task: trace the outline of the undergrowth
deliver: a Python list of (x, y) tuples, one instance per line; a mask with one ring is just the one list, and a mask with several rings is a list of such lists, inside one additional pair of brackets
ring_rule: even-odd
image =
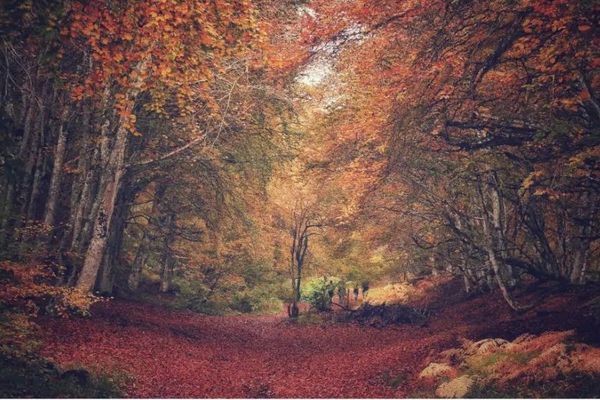
[(91, 373), (84, 369), (62, 370), (52, 363), (42, 358), (32, 355), (28, 356), (11, 354), (3, 351), (0, 354), (0, 398), (22, 398), (26, 397), (43, 398), (108, 398), (123, 397), (124, 394), (122, 390), (127, 378), (124, 374), (116, 374), (108, 375)]
[(465, 397), (470, 398), (596, 398), (600, 397), (600, 376), (587, 373), (574, 372), (567, 374), (561, 374), (557, 378), (550, 381), (516, 382), (510, 382), (502, 385), (493, 382), (489, 383), (476, 382)]

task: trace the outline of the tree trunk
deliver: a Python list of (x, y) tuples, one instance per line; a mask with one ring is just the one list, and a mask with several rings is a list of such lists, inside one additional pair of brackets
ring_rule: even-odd
[(161, 278), (159, 291), (162, 293), (166, 293), (171, 290), (173, 274), (173, 261), (171, 256), (169, 255), (162, 262), (160, 278)]
[(129, 190), (128, 180), (125, 176), (116, 202), (113, 220), (106, 250), (103, 259), (101, 271), (95, 287), (103, 294), (112, 294), (114, 283), (114, 268), (119, 262), (119, 256), (122, 250), (123, 236), (126, 223), (126, 219), (128, 214), (128, 205), (133, 195), (133, 191)]
[[(17, 215), (15, 215), (15, 205), (18, 194), (18, 187), (23, 186), (22, 182), (14, 181), (16, 182), (8, 182), (5, 194), (3, 215), (0, 225), (0, 246), (5, 248), (12, 235), (12, 229)], [(32, 135), (34, 114), (37, 108), (34, 100), (29, 100), (27, 109), (24, 113), (23, 126), (23, 135), (17, 156), (19, 160), (23, 161), (30, 147), (29, 143)], [(30, 97), (34, 95), (33, 92)]]
[[(497, 283), (503, 297), (511, 309), (518, 312), (523, 312), (531, 308), (533, 306), (520, 306), (512, 297), (504, 282), (501, 264), (496, 255), (496, 248), (498, 239), (493, 236), (495, 232), (490, 229), (490, 223), (488, 220), (489, 217), (484, 205), (483, 220), (483, 227), (485, 238), (485, 247), (488, 257), (491, 266)], [(492, 197), (492, 214), (494, 217), (497, 213), (497, 202), (494, 195)], [(482, 195), (482, 202), (484, 199)]]
[(120, 188), (121, 181), (124, 171), (124, 163), (127, 144), (127, 137), (128, 133), (119, 122), (115, 143), (109, 156), (109, 159), (102, 172), (98, 196), (98, 201), (99, 209), (93, 225), (92, 236), (85, 255), (83, 267), (76, 286), (78, 288), (85, 291), (91, 291), (95, 285), (96, 279), (108, 241), (117, 194)]
[(174, 213), (170, 213), (165, 217), (164, 225), (167, 229), (167, 233), (164, 239), (163, 248), (161, 257), (160, 286), (160, 292), (164, 293), (169, 291), (171, 287), (173, 275), (174, 261), (171, 253), (172, 251), (170, 245), (174, 242), (175, 236), (175, 227), (176, 221)]
[(48, 191), (48, 199), (46, 205), (44, 220), (44, 225), (51, 226), (55, 225), (56, 209), (60, 192), (60, 188), (63, 174), (63, 167), (67, 138), (67, 134), (64, 125), (68, 112), (68, 108), (65, 106), (61, 114), (60, 120), (58, 124), (58, 135), (57, 142), (54, 154), (54, 158), (50, 185)]
[[(76, 287), (81, 290), (91, 291), (95, 283), (108, 241), (117, 196), (125, 170), (125, 159), (127, 151), (128, 137), (129, 133), (125, 127), (125, 120), (123, 116), (119, 116), (117, 120), (115, 141), (112, 146), (108, 145), (102, 148), (101, 155), (101, 160), (108, 159), (102, 166), (98, 195), (99, 201), (99, 208), (94, 220), (91, 239), (86, 252), (82, 269)], [(146, 68), (150, 55), (140, 62), (136, 69), (138, 77), (125, 97), (130, 102), (125, 114), (131, 113), (138, 94), (141, 88), (143, 72)]]

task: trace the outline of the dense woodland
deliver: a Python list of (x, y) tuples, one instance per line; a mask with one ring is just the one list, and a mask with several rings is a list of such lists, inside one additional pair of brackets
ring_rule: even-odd
[(501, 305), (520, 314), (544, 304), (548, 291), (525, 297), (522, 289), (538, 284), (570, 291), (600, 282), (600, 5), (597, 1), (539, 0), (377, 0), (148, 0), (5, 0), (0, 9), (0, 327), (6, 348), (28, 348), (34, 318), (47, 315), (88, 314), (91, 305), (114, 297), (211, 314), (286, 312), (296, 319), (304, 302), (324, 312), (335, 304), (345, 310), (375, 286), (442, 274), (454, 277), (471, 297), (498, 292)]

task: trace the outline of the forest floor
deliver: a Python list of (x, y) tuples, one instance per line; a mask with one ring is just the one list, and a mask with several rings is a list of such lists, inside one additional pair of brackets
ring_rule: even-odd
[(92, 317), (63, 320), (46, 318), (39, 321), (43, 328), (43, 354), (65, 368), (80, 367), (103, 372), (118, 372), (130, 377), (124, 391), (128, 396), (149, 397), (392, 397), (414, 396), (428, 391), (420, 385), (417, 375), (427, 364), (433, 354), (458, 344), (462, 338), (502, 337), (511, 340), (523, 333), (539, 333), (550, 330), (577, 329), (581, 340), (589, 340), (591, 329), (587, 319), (572, 308), (591, 296), (591, 290), (565, 292), (552, 296), (541, 306), (525, 314), (517, 315), (511, 312), (496, 292), (467, 299), (462, 295), (457, 282), (448, 282), (432, 291), (425, 302), (432, 313), (426, 325), (411, 324), (382, 328), (345, 323), (300, 324), (288, 322), (284, 317), (266, 316), (232, 316), (214, 317), (168, 310), (157, 306), (114, 300), (94, 305)]

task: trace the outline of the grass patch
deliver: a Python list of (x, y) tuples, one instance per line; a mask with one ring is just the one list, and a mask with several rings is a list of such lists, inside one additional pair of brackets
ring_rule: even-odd
[(489, 374), (495, 365), (499, 363), (510, 362), (520, 365), (525, 365), (540, 354), (540, 351), (533, 351), (529, 352), (497, 352), (486, 355), (476, 355), (467, 358), (465, 372), (471, 375), (485, 375)]
[(524, 352), (517, 352), (509, 353), (510, 357), (509, 358), (516, 363), (520, 365), (526, 365), (527, 363), (541, 354), (541, 350), (534, 350), (536, 351)]
[(485, 355), (477, 355), (471, 356), (466, 359), (466, 365), (465, 372), (470, 375), (487, 375), (492, 367), (498, 363), (503, 361), (509, 358), (509, 353), (499, 352), (494, 353)]

